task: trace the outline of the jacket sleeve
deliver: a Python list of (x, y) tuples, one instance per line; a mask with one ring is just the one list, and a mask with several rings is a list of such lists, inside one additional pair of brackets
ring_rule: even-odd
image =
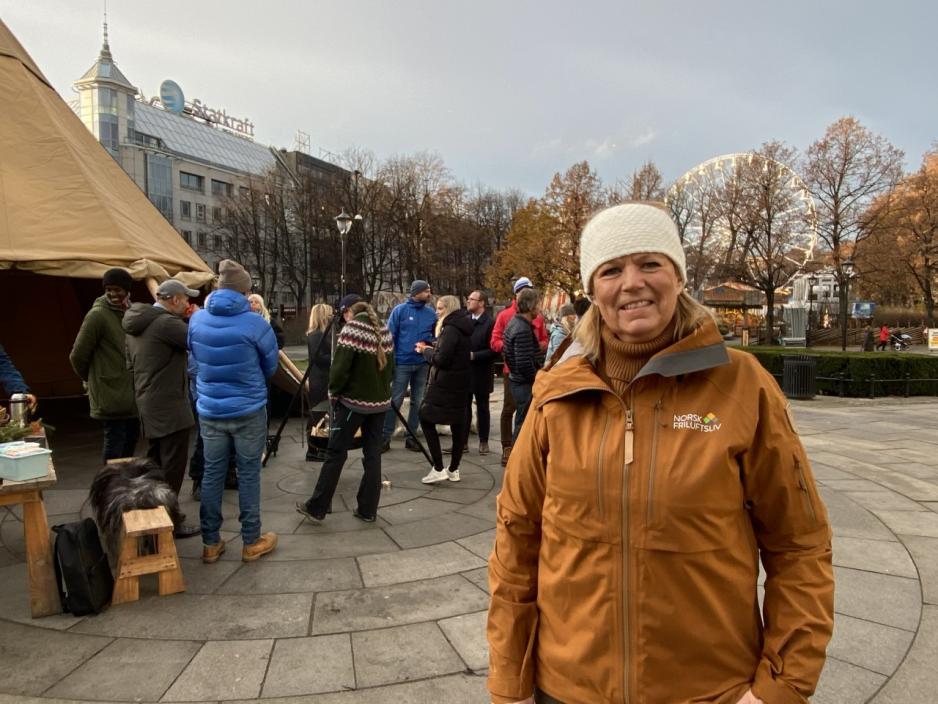
[(160, 325), (158, 333), (161, 340), (173, 347), (180, 350), (188, 350), (188, 325), (183, 319), (175, 315), (161, 315)]
[(831, 531), (824, 506), (818, 494), (806, 455), (790, 417), (786, 401), (775, 383), (764, 370), (758, 369), (761, 378), (757, 425), (750, 450), (745, 453), (741, 463), (745, 495), (766, 573), (763, 614), (765, 627), (763, 650), (752, 687), (754, 694), (767, 702), (783, 704), (805, 704), (815, 688), (825, 660), (825, 651), (833, 630), (833, 583)]
[[(442, 331), (430, 355), (425, 357), (432, 365), (442, 369), (450, 369), (453, 365), (458, 345), (458, 341), (459, 333), (449, 326)], [(428, 348), (425, 352), (430, 352)]]
[(275, 335), (273, 330), (269, 324), (261, 318), (260, 320), (261, 324), (257, 326), (259, 331), (257, 346), (261, 367), (265, 377), (269, 379), (276, 373), (279, 363), (279, 352)]
[[(356, 353), (350, 345), (346, 344), (342, 334), (340, 333), (335, 352), (330, 369), (329, 378), (329, 393), (330, 397), (339, 395), (348, 383), (352, 365)], [(390, 354), (389, 362), (393, 361), (393, 354)]]
[(545, 493), (547, 456), (549, 447), (543, 415), (535, 402), (513, 448), (506, 470), (502, 488), (497, 498), (497, 518), (495, 544), (488, 563), (488, 577), (491, 596), (487, 625), (490, 662), (488, 688), (495, 704), (505, 704), (522, 700), (533, 695), (535, 686), (535, 649), (538, 615), (536, 607), (542, 512)]
[(509, 367), (513, 373), (522, 378), (529, 383), (533, 383), (538, 369), (537, 358), (539, 352), (537, 339), (531, 328), (525, 329), (518, 326), (518, 330), (512, 336), (513, 354)]
[(83, 381), (87, 381), (89, 376), (91, 359), (98, 342), (101, 332), (101, 325), (99, 317), (94, 308), (86, 314), (78, 333), (69, 356), (72, 367)]
[(15, 393), (29, 393), (30, 391), (22, 376), (15, 366), (3, 347), (0, 344), (0, 384), (7, 394), (11, 395)]
[(533, 325), (537, 340), (540, 350), (545, 350), (548, 343), (548, 335), (545, 320), (542, 314), (538, 314), (533, 321)]
[(505, 316), (499, 313), (494, 324), (490, 341), (490, 348), (496, 353), (502, 353), (504, 344), (504, 335), (510, 316)]
[(400, 324), (401, 306), (399, 305), (392, 309), (387, 322), (387, 327), (392, 336), (395, 348), (396, 350), (399, 345)]
[(490, 319), (487, 323), (483, 334), (483, 338), (486, 342), (486, 347), (479, 349), (473, 351), (473, 360), (480, 364), (492, 362), (495, 357), (495, 352), (491, 349), (490, 342), (495, 323)]

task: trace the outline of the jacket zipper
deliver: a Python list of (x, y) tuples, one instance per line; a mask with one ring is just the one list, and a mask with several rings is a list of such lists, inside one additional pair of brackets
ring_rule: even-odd
[(798, 477), (799, 487), (802, 493), (804, 503), (807, 510), (811, 517), (812, 522), (816, 524), (817, 520), (815, 509), (812, 502), (804, 474), (803, 468), (799, 460), (796, 457), (795, 462), (795, 466), (798, 473)]
[(657, 441), (659, 429), (660, 413), (662, 405), (661, 399), (659, 399), (655, 406), (653, 435), (649, 469), (647, 507), (646, 523), (650, 524), (653, 517), (654, 482), (656, 467), (656, 461)]
[(629, 604), (629, 541), (628, 518), (628, 492), (629, 470), (634, 457), (634, 427), (633, 420), (634, 388), (629, 395), (629, 403), (626, 407), (626, 422), (622, 500), (623, 532), (623, 617), (624, 661), (623, 688), (624, 704), (628, 704), (630, 700), (629, 683), (630, 657)]
[(603, 481), (603, 465), (604, 449), (610, 421), (608, 412), (607, 414), (599, 448), (599, 457), (597, 477), (597, 490), (599, 506), (599, 520), (604, 523), (604, 504)]

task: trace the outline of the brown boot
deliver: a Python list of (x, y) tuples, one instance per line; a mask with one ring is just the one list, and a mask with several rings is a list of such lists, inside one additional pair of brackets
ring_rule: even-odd
[(255, 542), (244, 546), (242, 550), (242, 561), (247, 562), (254, 561), (271, 552), (276, 548), (278, 540), (277, 534), (273, 532), (265, 532)]
[(481, 456), (488, 455), (490, 451), (489, 447), (487, 442), (480, 442), (479, 447), (479, 455)]
[(212, 564), (218, 561), (223, 553), (225, 552), (225, 541), (220, 539), (218, 543), (213, 545), (203, 544), (202, 561), (207, 564)]
[(502, 451), (501, 464), (502, 466), (506, 466), (508, 462), (511, 451), (511, 446), (506, 446), (508, 447), (503, 447)]

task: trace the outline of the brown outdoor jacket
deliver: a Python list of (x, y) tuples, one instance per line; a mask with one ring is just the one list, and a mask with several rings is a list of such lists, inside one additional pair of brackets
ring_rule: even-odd
[[(496, 703), (514, 702), (531, 695), (536, 686), (566, 704), (627, 703), (631, 704), (736, 703), (749, 687), (768, 704), (806, 703), (821, 672), (833, 622), (833, 583), (830, 527), (805, 454), (777, 384), (750, 354), (726, 349), (715, 325), (711, 323), (652, 357), (630, 384), (626, 402), (614, 394), (574, 345), (554, 368), (537, 376), (531, 408), (510, 459), (498, 499), (496, 544), (488, 565), (492, 598), (487, 622), (490, 651), (489, 688)], [(764, 607), (761, 613), (757, 592), (760, 555), (766, 572)]]

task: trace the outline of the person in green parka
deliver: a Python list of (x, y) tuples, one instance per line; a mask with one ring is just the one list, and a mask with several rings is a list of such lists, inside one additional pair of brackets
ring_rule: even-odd
[(89, 399), (91, 417), (102, 421), (104, 429), (103, 461), (134, 455), (140, 432), (134, 390), (132, 373), (127, 366), (125, 350), (125, 335), (122, 325), (124, 313), (130, 306), (130, 291), (133, 281), (129, 272), (122, 268), (112, 268), (105, 272), (103, 279), (104, 295), (96, 299), (83, 321), (70, 354), (70, 361), (78, 376), (86, 383)]

